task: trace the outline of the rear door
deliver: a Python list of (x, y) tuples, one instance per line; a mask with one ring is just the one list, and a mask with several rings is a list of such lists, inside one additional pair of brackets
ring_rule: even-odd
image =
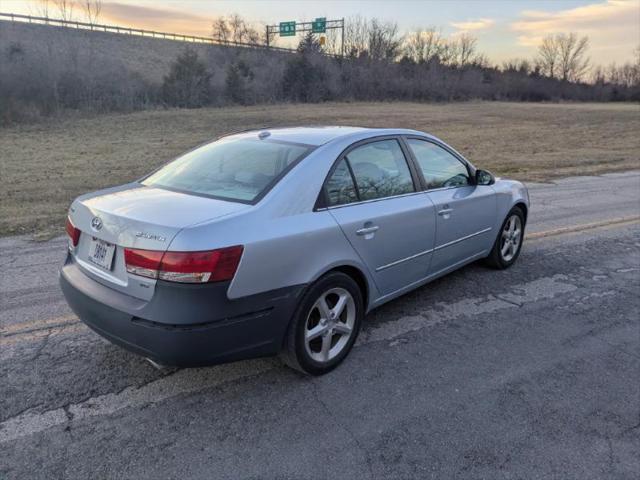
[(420, 191), (417, 177), (411, 171), (401, 144), (394, 136), (359, 143), (350, 148), (335, 165), (325, 184), (325, 195), (329, 210), (338, 223), (347, 238), (368, 268), (383, 295), (390, 294), (426, 277), (435, 239), (435, 216), (434, 207), (427, 195)]
[(436, 236), (433, 257), (429, 274), (437, 274), (460, 265), (485, 253), (491, 248), (495, 235), (492, 229), (495, 222), (497, 202), (495, 192), (490, 185), (475, 185), (467, 164), (442, 145), (420, 138), (406, 138), (407, 143), (425, 183), (428, 195), (435, 206), (436, 214)]

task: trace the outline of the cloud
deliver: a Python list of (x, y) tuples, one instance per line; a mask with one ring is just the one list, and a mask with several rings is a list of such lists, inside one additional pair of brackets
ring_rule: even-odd
[(211, 36), (212, 18), (176, 10), (132, 5), (114, 2), (103, 2), (100, 22), (129, 26), (142, 29), (200, 36)]
[(481, 18), (479, 19), (462, 22), (452, 22), (449, 24), (459, 31), (458, 33), (485, 30), (493, 26), (495, 22), (493, 19), (485, 18)]
[(525, 46), (537, 46), (544, 37), (551, 34), (573, 32), (590, 37), (593, 45), (600, 45), (604, 48), (610, 48), (614, 46), (627, 46), (638, 42), (640, 35), (640, 3), (636, 0), (608, 0), (603, 2), (552, 12), (528, 10), (521, 12), (520, 19), (510, 25), (511, 30), (518, 34), (518, 44)]

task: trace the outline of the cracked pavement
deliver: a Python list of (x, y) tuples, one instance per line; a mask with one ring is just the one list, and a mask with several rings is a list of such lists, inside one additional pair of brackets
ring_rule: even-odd
[[(281, 365), (277, 359), (259, 359), (208, 368), (158, 371), (145, 361), (105, 342), (75, 319), (57, 288), (56, 273), (64, 253), (64, 238), (38, 244), (18, 237), (0, 239), (0, 328), (0, 478), (247, 478), (344, 479), (443, 478), (639, 478), (640, 472), (640, 225), (637, 220), (527, 240), (519, 261), (508, 271), (494, 271), (476, 263), (387, 304), (368, 315), (356, 346), (343, 366), (323, 378), (305, 378)], [(560, 180), (554, 185), (532, 185), (529, 235), (564, 227), (640, 215), (640, 174), (634, 173)]]

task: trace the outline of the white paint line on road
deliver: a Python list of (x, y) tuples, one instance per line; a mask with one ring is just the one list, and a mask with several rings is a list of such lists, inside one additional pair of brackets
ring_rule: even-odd
[[(146, 406), (183, 394), (204, 390), (225, 383), (264, 372), (274, 367), (273, 361), (265, 360), (252, 360), (252, 361), (233, 363), (214, 368), (182, 369), (171, 375), (149, 383), (141, 387), (129, 387), (119, 393), (112, 393), (89, 399), (83, 402), (69, 406), (68, 410), (74, 419), (84, 419), (95, 416), (112, 414), (125, 408)], [(2, 430), (0, 430), (0, 443), (2, 440)]]
[(19, 335), (11, 336), (4, 338), (0, 338), (0, 347), (2, 350), (0, 353), (0, 359), (4, 360), (7, 358), (11, 357), (14, 352), (4, 347), (42, 340), (48, 337), (50, 338), (62, 334), (69, 335), (77, 333), (90, 331), (85, 324), (78, 322), (74, 323), (55, 327), (51, 327), (35, 330), (31, 332)]
[(226, 364), (215, 368), (183, 369), (171, 375), (154, 381), (140, 387), (128, 387), (120, 392), (98, 396), (77, 404), (70, 405), (66, 408), (60, 408), (41, 413), (33, 412), (26, 412), (3, 422), (0, 426), (0, 443), (14, 440), (21, 437), (43, 431), (51, 427), (64, 424), (70, 420), (81, 420), (93, 417), (112, 414), (126, 408), (148, 406), (179, 395), (204, 390), (225, 383), (258, 374), (274, 368), (273, 363), (266, 360), (255, 360), (246, 362)]
[(0, 329), (0, 336), (6, 336), (19, 335), (27, 333), (31, 333), (35, 330), (46, 328), (60, 327), (64, 325), (77, 323), (80, 320), (74, 315), (67, 315), (41, 320), (35, 320), (12, 324)]
[[(180, 370), (173, 374), (151, 382), (140, 387), (129, 387), (120, 392), (98, 396), (76, 404), (69, 405), (66, 410), (61, 408), (41, 413), (32, 411), (28, 411), (0, 423), (0, 443), (12, 441), (68, 422), (70, 417), (75, 420), (113, 414), (124, 409), (147, 406), (184, 394), (197, 392), (233, 381), (265, 372), (274, 368), (274, 362), (266, 360), (253, 360), (208, 368)], [(463, 316), (471, 316), (483, 315), (505, 309), (516, 308), (521, 305), (573, 292), (578, 288), (568, 282), (568, 276), (556, 275), (513, 286), (510, 290), (496, 296), (492, 295), (464, 300), (450, 304), (439, 304), (415, 316), (403, 317), (362, 333), (358, 346), (384, 340), (389, 340), (412, 331), (416, 331)]]
[[(52, 427), (63, 424), (69, 420), (64, 410), (60, 408), (35, 415), (26, 413), (3, 422), (0, 432), (0, 443), (13, 440), (20, 437), (40, 432)], [(4, 423), (12, 422), (5, 430)]]
[(631, 216), (627, 217), (622, 217), (596, 222), (584, 224), (572, 225), (544, 231), (531, 233), (525, 235), (525, 239), (530, 240), (579, 232), (603, 227), (614, 226), (637, 223), (640, 221), (640, 216)]

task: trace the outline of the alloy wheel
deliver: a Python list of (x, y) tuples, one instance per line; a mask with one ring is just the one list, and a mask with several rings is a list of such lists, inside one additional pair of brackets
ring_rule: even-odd
[(501, 234), (500, 251), (502, 258), (506, 262), (511, 261), (515, 256), (519, 250), (522, 239), (522, 222), (519, 216), (513, 213), (505, 223), (504, 227)]
[(340, 354), (353, 334), (356, 317), (356, 305), (353, 297), (345, 288), (332, 288), (323, 293), (314, 303), (307, 316), (304, 333), (305, 347), (306, 351), (311, 358), (317, 362), (324, 363), (328, 362)]

